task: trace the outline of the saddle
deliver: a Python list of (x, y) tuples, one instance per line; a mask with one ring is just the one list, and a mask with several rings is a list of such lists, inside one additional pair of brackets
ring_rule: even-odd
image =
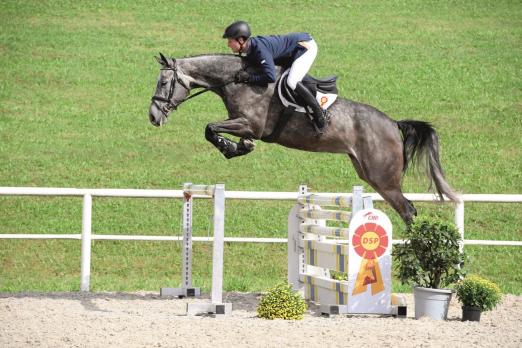
[[(303, 85), (310, 90), (310, 91), (316, 98), (319, 104), (323, 110), (327, 110), (333, 103), (336, 100), (338, 92), (336, 83), (337, 77), (335, 76), (331, 76), (326, 78), (320, 79), (315, 78), (307, 74), (302, 81)], [(287, 70), (282, 75), (278, 82), (277, 88), (279, 97), (284, 106), (294, 108), (296, 112), (306, 113), (304, 106), (305, 104), (297, 94), (287, 85), (287, 81), (289, 70)]]
[[(301, 99), (287, 84), (287, 78), (290, 70), (286, 70), (277, 83), (277, 89), (280, 100), (285, 107), (284, 111), (271, 134), (260, 139), (266, 142), (276, 142), (291, 117), (295, 114), (306, 114), (312, 120), (312, 116), (307, 112), (304, 106), (305, 104)], [(303, 85), (310, 90), (317, 100), (322, 109), (325, 110), (325, 118), (328, 123), (331, 116), (327, 110), (336, 100), (338, 91), (336, 84), (337, 77), (333, 76), (322, 79), (317, 79), (307, 74), (302, 81)], [(313, 121), (312, 124), (316, 127)]]

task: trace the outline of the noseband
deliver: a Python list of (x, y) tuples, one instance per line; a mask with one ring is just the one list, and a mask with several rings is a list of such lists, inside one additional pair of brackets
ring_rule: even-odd
[[(178, 71), (175, 59), (172, 66), (166, 67), (159, 70), (173, 70), (173, 76), (170, 82), (170, 87), (168, 97), (166, 98), (159, 96), (154, 95), (151, 99), (158, 109), (162, 112), (165, 117), (167, 117), (169, 112), (173, 109), (176, 110), (179, 105), (186, 101), (210, 90), (215, 89), (221, 88), (229, 84), (234, 82), (234, 80), (222, 83), (222, 84), (207, 87), (200, 91), (178, 102), (177, 104), (172, 101), (174, 95), (175, 87), (176, 82), (177, 82), (190, 93), (190, 89), (185, 83), (179, 76)], [(158, 102), (162, 102), (165, 103), (162, 107)]]

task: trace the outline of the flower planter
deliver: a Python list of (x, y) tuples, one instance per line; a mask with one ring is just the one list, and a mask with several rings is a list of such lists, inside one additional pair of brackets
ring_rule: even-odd
[(462, 306), (462, 321), (474, 321), (479, 322), (480, 320), (481, 312), (482, 312), (480, 308), (479, 307), (467, 306)]
[(414, 287), (415, 316), (415, 320), (426, 316), (435, 320), (446, 320), (449, 306), (453, 291), (446, 289), (437, 289), (418, 287)]

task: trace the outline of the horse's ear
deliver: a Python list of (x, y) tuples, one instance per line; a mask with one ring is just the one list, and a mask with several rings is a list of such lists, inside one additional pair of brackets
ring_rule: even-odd
[(160, 54), (159, 52), (160, 57), (155, 57), (159, 64), (163, 65), (164, 66), (169, 66), (169, 62), (167, 58), (160, 52)]
[(175, 67), (176, 63), (176, 62), (175, 58), (169, 58), (165, 57), (162, 53), (158, 53), (160, 54), (160, 58), (157, 58), (158, 62), (164, 66), (164, 67), (171, 68)]

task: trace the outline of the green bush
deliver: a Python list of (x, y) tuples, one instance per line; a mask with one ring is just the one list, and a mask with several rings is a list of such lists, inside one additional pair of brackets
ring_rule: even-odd
[(303, 315), (307, 308), (305, 301), (299, 293), (293, 291), (291, 285), (285, 283), (281, 283), (267, 292), (262, 298), (257, 308), (258, 316), (262, 318), (270, 319), (270, 320), (278, 318), (288, 320), (299, 320), (303, 318)]
[(418, 286), (436, 289), (447, 286), (458, 281), (463, 275), (462, 266), (464, 262), (464, 255), (460, 253), (459, 244), (461, 237), (455, 226), (439, 219), (426, 216), (420, 216), (415, 218), (412, 224), (405, 230), (405, 243), (395, 246), (393, 250), (394, 264), (400, 280), (403, 284), (413, 284)]
[(491, 281), (476, 275), (470, 275), (458, 283), (456, 287), (456, 294), (458, 299), (464, 306), (477, 307), (484, 311), (489, 311), (496, 307), (500, 302), (502, 298), (502, 293), (498, 285)]

